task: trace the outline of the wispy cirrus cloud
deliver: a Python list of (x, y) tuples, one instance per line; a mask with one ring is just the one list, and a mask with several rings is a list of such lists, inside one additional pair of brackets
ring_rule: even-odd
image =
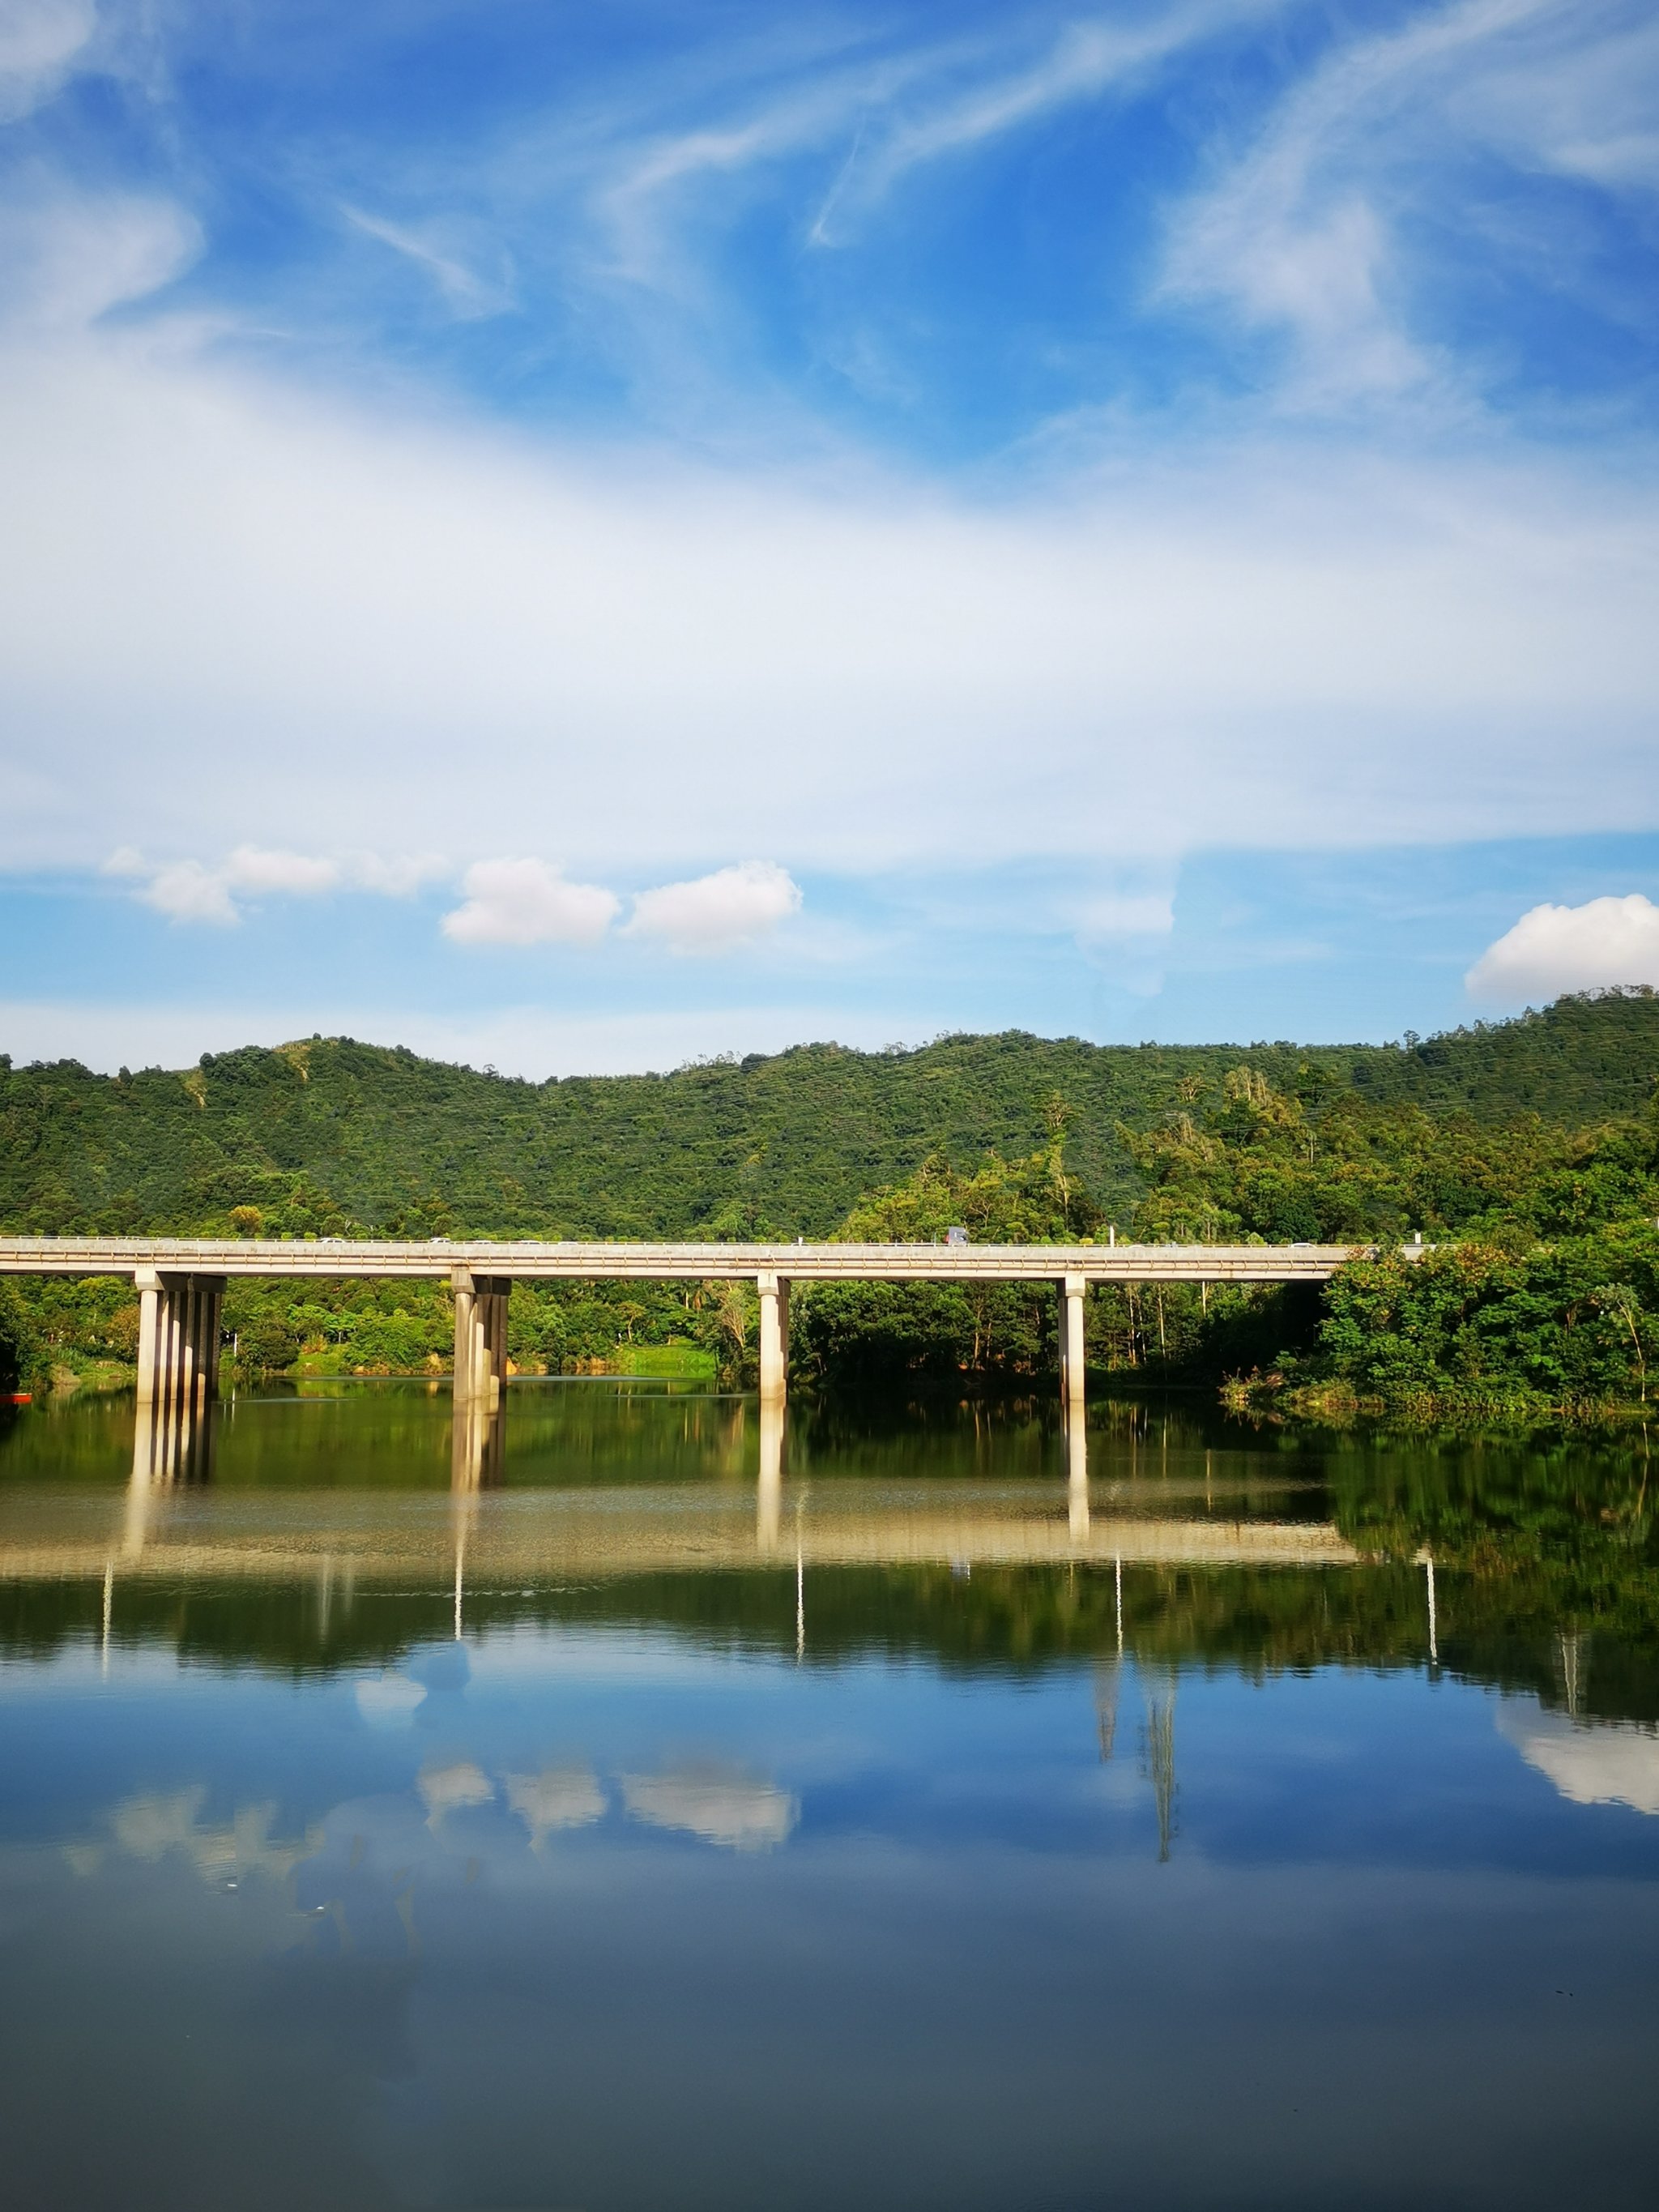
[[(1512, 191), (1547, 167), (1622, 185), (1654, 179), (1652, 120), (1659, 84), (1659, 39), (1626, 0), (1455, 0), (1413, 9), (1383, 29), (1352, 33), (1284, 90), (1246, 150), (1218, 163), (1210, 183), (1175, 203), (1158, 298), (1218, 308), (1246, 329), (1289, 340), (1285, 395), (1302, 404), (1340, 405), (1464, 386), (1473, 394), (1486, 363), (1462, 361), (1451, 331), (1437, 331), (1425, 297), (1448, 291), (1447, 234), (1438, 222), (1443, 200), (1480, 160), (1508, 161)], [(1467, 220), (1471, 241), (1490, 258), (1514, 260), (1515, 246), (1488, 218), (1498, 180), (1487, 176)]]
[(96, 0), (9, 0), (0, 16), (0, 124), (20, 120), (58, 90), (94, 37), (97, 26)]
[(462, 320), (483, 319), (507, 312), (514, 304), (513, 292), (503, 276), (488, 277), (480, 274), (438, 238), (419, 228), (395, 222), (343, 203), (340, 211), (346, 222), (413, 264), (428, 278), (450, 313)]

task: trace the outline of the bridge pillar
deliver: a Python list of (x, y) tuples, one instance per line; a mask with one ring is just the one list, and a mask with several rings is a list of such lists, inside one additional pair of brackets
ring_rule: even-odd
[(150, 1267), (134, 1273), (141, 1305), (133, 1480), (137, 1486), (211, 1479), (213, 1411), (218, 1391), (222, 1302), (227, 1279), (223, 1276), (160, 1274)]
[(1085, 1327), (1087, 1279), (1079, 1274), (1066, 1274), (1059, 1286), (1059, 1336), (1060, 1394), (1066, 1409), (1081, 1409), (1085, 1402), (1086, 1363)]
[(135, 1285), (138, 1293), (140, 1316), (137, 1353), (137, 1397), (139, 1407), (153, 1405), (156, 1393), (157, 1346), (159, 1312), (161, 1295), (160, 1277), (153, 1267), (135, 1270)]
[(455, 1315), (453, 1396), (455, 1404), (497, 1404), (507, 1379), (507, 1309), (511, 1286), (510, 1278), (474, 1276), (469, 1268), (455, 1268), (452, 1274)]
[(762, 1402), (781, 1401), (786, 1395), (788, 1352), (788, 1281), (769, 1271), (757, 1275), (757, 1285), (760, 1303), (759, 1343), (759, 1388)]
[(137, 1375), (137, 1403), (159, 1408), (166, 1423), (198, 1411), (217, 1392), (220, 1364), (219, 1344), (224, 1276), (162, 1275), (146, 1267), (134, 1271), (140, 1310)]

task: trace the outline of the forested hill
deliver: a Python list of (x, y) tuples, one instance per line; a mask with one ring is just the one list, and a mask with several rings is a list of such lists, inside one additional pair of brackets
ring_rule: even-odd
[(336, 1233), (356, 1225), (392, 1234), (730, 1237), (826, 1233), (862, 1194), (902, 1179), (933, 1151), (969, 1164), (989, 1151), (1028, 1155), (1065, 1120), (1067, 1166), (1108, 1208), (1125, 1218), (1142, 1183), (1116, 1127), (1144, 1128), (1243, 1061), (1311, 1104), (1352, 1089), (1374, 1100), (1504, 1121), (1528, 1113), (1578, 1127), (1643, 1108), (1659, 1074), (1659, 997), (1638, 991), (1562, 1000), (1542, 1013), (1392, 1046), (1099, 1046), (1020, 1034), (950, 1036), (916, 1051), (864, 1054), (823, 1044), (641, 1077), (567, 1079), (539, 1085), (337, 1038), (205, 1057), (196, 1069), (97, 1077), (73, 1061), (15, 1068), (0, 1055), (0, 1231), (67, 1232), (208, 1230), (245, 1208), (238, 1225), (276, 1234)]

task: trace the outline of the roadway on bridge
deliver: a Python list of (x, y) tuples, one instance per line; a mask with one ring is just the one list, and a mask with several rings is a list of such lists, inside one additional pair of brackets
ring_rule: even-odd
[(0, 1238), (0, 1273), (77, 1275), (156, 1273), (235, 1277), (453, 1278), (457, 1274), (514, 1279), (742, 1279), (769, 1276), (800, 1283), (848, 1280), (1052, 1282), (1070, 1275), (1089, 1283), (1262, 1283), (1324, 1280), (1366, 1247), (1346, 1245), (1153, 1245), (1097, 1243), (1074, 1245), (665, 1243), (199, 1239), (12, 1237)]

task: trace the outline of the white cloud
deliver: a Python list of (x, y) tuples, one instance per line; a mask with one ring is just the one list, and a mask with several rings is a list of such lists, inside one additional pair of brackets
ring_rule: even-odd
[(503, 283), (483, 277), (428, 234), (375, 216), (345, 204), (340, 212), (354, 228), (412, 262), (431, 279), (451, 313), (461, 321), (485, 319), (504, 312), (512, 305), (511, 293)]
[(184, 1854), (203, 1880), (216, 1883), (260, 1875), (278, 1883), (285, 1882), (298, 1865), (319, 1853), (324, 1838), (320, 1826), (309, 1827), (302, 1836), (285, 1842), (273, 1838), (270, 1832), (277, 1808), (272, 1803), (252, 1804), (238, 1808), (228, 1824), (205, 1824), (200, 1817), (210, 1792), (204, 1784), (167, 1796), (138, 1795), (122, 1801), (112, 1812), (111, 1826), (115, 1844), (135, 1857), (153, 1864), (174, 1851)]
[(240, 918), (224, 876), (191, 860), (158, 868), (137, 895), (145, 902), (175, 921), (204, 922), (225, 927), (234, 926)]
[(19, 120), (58, 90), (92, 38), (98, 22), (94, 0), (6, 0), (0, 10), (0, 123)]
[(443, 933), (457, 943), (527, 945), (547, 942), (592, 943), (604, 936), (620, 908), (620, 900), (607, 889), (568, 882), (558, 869), (540, 860), (505, 858), (480, 861), (468, 869), (462, 881), (466, 902), (443, 917)]
[(686, 1831), (720, 1846), (744, 1852), (769, 1850), (786, 1840), (798, 1822), (799, 1808), (796, 1798), (774, 1784), (722, 1769), (687, 1768), (659, 1776), (625, 1776), (619, 1778), (627, 1810), (633, 1819), (654, 1826)]
[(1561, 19), (1560, 0), (1464, 0), (1409, 15), (1403, 26), (1354, 36), (1291, 88), (1252, 149), (1176, 213), (1163, 284), (1164, 296), (1225, 302), (1246, 325), (1288, 332), (1297, 350), (1294, 388), (1298, 399), (1326, 404), (1388, 398), (1435, 377), (1439, 362), (1409, 334), (1401, 305), (1404, 283), (1393, 221), (1408, 198), (1400, 177), (1411, 169), (1438, 186), (1439, 167), (1425, 151), (1462, 137), (1448, 112), (1480, 75), (1510, 52), (1514, 34)]
[[(0, 866), (72, 866), (93, 839), (212, 846), (245, 815), (252, 780), (274, 842), (301, 844), (325, 784), (341, 839), (489, 849), (506, 795), (532, 818), (555, 815), (588, 866), (652, 867), (717, 840), (830, 867), (1062, 853), (1383, 842), (1637, 826), (1656, 814), (1650, 703), (1659, 689), (1659, 538), (1641, 489), (1538, 464), (1425, 462), (1269, 450), (1120, 474), (1108, 490), (984, 510), (860, 479), (834, 497), (799, 484), (566, 459), (546, 449), (366, 420), (115, 345), (0, 364), (0, 431), (9, 479), (0, 531), (0, 706), (25, 781), (0, 814)], [(1587, 733), (1567, 759), (1563, 722)]]
[(1567, 992), (1624, 985), (1659, 985), (1659, 908), (1641, 894), (1601, 896), (1576, 908), (1544, 903), (1533, 908), (1486, 951), (1465, 976), (1466, 988), (1477, 999), (1504, 1004), (1546, 1000)]
[[(556, 820), (574, 867), (665, 874), (714, 845), (840, 870), (1064, 854), (1413, 842), (1645, 826), (1659, 813), (1650, 712), (1659, 689), (1659, 534), (1641, 471), (1487, 450), (1477, 459), (1255, 440), (1173, 461), (1132, 455), (1099, 481), (981, 503), (858, 468), (817, 483), (775, 469), (720, 471), (351, 409), (129, 330), (98, 329), (0, 347), (0, 437), (9, 471), (0, 526), (0, 711), (9, 756), (0, 867), (85, 866), (118, 838), (200, 854), (235, 840), (254, 787), (272, 844), (304, 850), (323, 788), (340, 842), (490, 851), (507, 800), (530, 823)], [(192, 878), (168, 894), (198, 912), (236, 901)]]
[(15, 337), (32, 336), (38, 341), (82, 330), (112, 308), (151, 296), (184, 272), (201, 252), (201, 228), (188, 211), (173, 201), (137, 193), (94, 195), (64, 192), (44, 199), (33, 193), (13, 191), (0, 213), (0, 325)]
[(344, 879), (352, 887), (392, 898), (408, 898), (428, 883), (443, 878), (451, 872), (449, 863), (436, 855), (386, 855), (362, 851), (345, 855), (338, 864)]
[(456, 1759), (447, 1764), (425, 1765), (416, 1778), (416, 1790), (428, 1808), (428, 1826), (435, 1833), (450, 1814), (493, 1802), (496, 1786), (474, 1762)]
[(389, 1728), (408, 1725), (428, 1694), (424, 1687), (408, 1677), (390, 1670), (375, 1676), (364, 1678), (357, 1683), (355, 1692), (356, 1703), (365, 1721), (376, 1727)]
[(335, 888), (342, 874), (337, 863), (322, 857), (243, 845), (234, 849), (223, 865), (222, 873), (229, 887), (253, 893), (273, 892), (295, 896), (313, 896)]
[(508, 1806), (526, 1825), (532, 1850), (541, 1850), (550, 1832), (592, 1824), (601, 1818), (608, 1807), (606, 1796), (593, 1771), (583, 1767), (549, 1768), (534, 1774), (508, 1774), (502, 1777)]
[(750, 861), (722, 868), (702, 878), (665, 885), (635, 896), (628, 934), (659, 939), (678, 954), (710, 954), (732, 949), (770, 931), (801, 908), (802, 892), (783, 867), (771, 862)]
[(1224, 30), (1285, 11), (1285, 0), (1197, 0), (1168, 9), (1160, 18), (1134, 26), (1100, 20), (1067, 23), (1045, 53), (1011, 67), (1002, 61), (987, 68), (982, 57), (963, 87), (962, 58), (948, 46), (931, 58), (938, 84), (930, 99), (896, 82), (889, 89), (911, 95), (892, 102), (886, 115), (870, 115), (877, 102), (866, 97), (859, 142), (809, 233), (814, 244), (838, 244), (853, 214), (866, 213), (912, 169), (955, 155), (1036, 124), (1056, 109), (1101, 98)]
[(1559, 1712), (1547, 1712), (1531, 1700), (1504, 1698), (1499, 1705), (1498, 1729), (1529, 1764), (1547, 1777), (1563, 1797), (1581, 1804), (1623, 1804), (1649, 1815), (1659, 1815), (1659, 1730), (1637, 1723), (1582, 1720)]
[(1520, 167), (1547, 167), (1615, 191), (1650, 191), (1659, 185), (1659, 131), (1654, 126), (1659, 91), (1659, 26), (1650, 10), (1572, 2), (1542, 16), (1538, 37), (1458, 90), (1458, 116), (1474, 133)]
[(241, 844), (214, 866), (191, 858), (152, 866), (131, 845), (118, 848), (104, 863), (104, 873), (140, 879), (137, 897), (177, 921), (234, 926), (242, 917), (236, 895), (312, 896), (345, 886), (391, 896), (407, 896), (435, 873), (447, 872), (444, 863), (424, 858), (356, 854), (342, 859)]

